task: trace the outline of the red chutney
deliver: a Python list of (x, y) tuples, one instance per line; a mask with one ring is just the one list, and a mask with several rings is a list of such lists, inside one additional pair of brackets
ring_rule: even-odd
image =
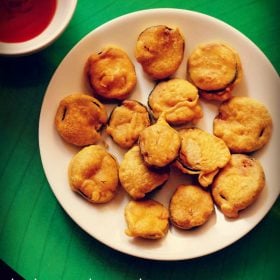
[(56, 10), (57, 0), (0, 0), (0, 42), (13, 43), (19, 42), (23, 42), (31, 39), (35, 37), (41, 33), (48, 26), (52, 19)]

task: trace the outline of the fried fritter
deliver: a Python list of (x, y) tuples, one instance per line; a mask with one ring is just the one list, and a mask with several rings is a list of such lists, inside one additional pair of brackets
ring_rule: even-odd
[(162, 185), (168, 180), (169, 176), (169, 167), (162, 170), (152, 169), (145, 163), (141, 155), (140, 151), (139, 146), (134, 146), (125, 154), (123, 160), (120, 165), (119, 172), (119, 176), (120, 182), (123, 187), (129, 194), (132, 198), (137, 199), (143, 198), (146, 194), (150, 192), (156, 188)]
[(169, 214), (167, 209), (160, 203), (154, 200), (145, 200), (143, 201), (130, 201), (127, 205), (125, 209), (125, 217), (127, 224), (127, 228), (125, 232), (128, 236), (135, 237), (139, 237), (147, 239), (158, 239), (163, 238), (166, 234), (168, 230), (169, 226)]
[(81, 150), (71, 159), (68, 170), (68, 173), (70, 185), (73, 191), (77, 192), (89, 201), (93, 203), (104, 203), (110, 201), (114, 196), (116, 192), (118, 184), (118, 165), (115, 159), (104, 147), (97, 145), (92, 145), (86, 147)]
[(184, 48), (185, 44), (184, 39), (177, 28), (175, 29), (170, 28), (164, 25), (160, 25), (156, 26), (152, 26), (145, 29), (139, 36), (136, 43), (136, 48), (135, 53), (137, 61), (142, 65), (144, 71), (150, 76), (154, 79), (158, 80), (167, 78), (176, 72), (182, 61), (184, 52)]
[(199, 183), (203, 186), (206, 187), (210, 185), (215, 175), (216, 175), (220, 168), (224, 167), (230, 159), (230, 152), (223, 140), (205, 131), (198, 128), (186, 128), (181, 130), (180, 129), (181, 143), (181, 147), (178, 158), (175, 164), (183, 173), (192, 174), (190, 175), (197, 174)]
[(243, 154), (233, 154), (229, 162), (219, 173), (215, 178), (212, 187), (212, 194), (215, 202), (219, 207), (226, 217), (237, 218), (240, 211), (251, 205), (258, 197), (265, 185), (265, 177), (263, 169), (259, 161), (253, 158)]
[(236, 84), (241, 80), (242, 72), (241, 62), (238, 53), (233, 48), (222, 42), (211, 42), (197, 46), (188, 59), (188, 77), (198, 88), (201, 96), (209, 100), (213, 100), (224, 101), (231, 97), (231, 93)]
[(213, 130), (215, 135), (223, 139), (232, 152), (237, 153), (246, 153), (255, 151), (263, 147), (270, 139), (272, 132), (272, 119), (268, 111), (264, 105), (258, 101), (249, 97), (242, 96), (244, 97), (234, 97), (220, 105), (219, 109), (219, 113), (214, 120)]
[(118, 144), (121, 148), (128, 148), (132, 147), (134, 143), (138, 140), (139, 135), (142, 130), (150, 125), (150, 117), (146, 107), (138, 101), (132, 100), (124, 100), (121, 105), (114, 108), (111, 114), (106, 130), (107, 134), (111, 135), (114, 142)]
[(139, 140), (139, 144), (140, 150), (145, 162), (149, 165), (155, 167), (162, 167), (166, 166), (173, 161), (177, 157), (179, 149), (181, 144), (180, 137), (177, 131), (170, 126), (165, 120), (164, 117), (160, 117), (156, 123), (146, 128), (140, 133)]
[(135, 87), (137, 82), (135, 69), (133, 64), (128, 56), (125, 51), (117, 47), (111, 46), (106, 47), (100, 52), (96, 54), (92, 54), (88, 59), (86, 66), (86, 73), (88, 77), (89, 82), (95, 94), (100, 97), (107, 100), (123, 100), (127, 98)]
[(58, 132), (65, 141), (69, 143), (73, 144), (77, 146), (83, 146), (97, 143), (100, 138), (100, 130), (102, 126), (106, 123), (107, 119), (107, 113), (105, 108), (103, 104), (96, 99), (91, 96), (84, 94), (72, 94), (62, 99), (59, 104), (55, 117), (55, 125)]
[(194, 121), (202, 117), (203, 115), (202, 109), (198, 102), (199, 98), (198, 92), (197, 88), (187, 81), (183, 79), (176, 78), (158, 83), (154, 88), (149, 96), (148, 101), (149, 107), (151, 108), (153, 115), (156, 119), (159, 117), (162, 112), (165, 112), (165, 118), (168, 123), (172, 125), (180, 125), (184, 124), (188, 122)]
[(176, 190), (172, 196), (170, 202), (169, 207), (170, 213), (170, 217), (172, 224), (179, 228), (186, 229), (190, 229), (194, 227), (200, 226), (207, 222), (214, 210), (214, 204), (212, 200), (211, 195), (200, 187), (195, 185), (180, 185)]

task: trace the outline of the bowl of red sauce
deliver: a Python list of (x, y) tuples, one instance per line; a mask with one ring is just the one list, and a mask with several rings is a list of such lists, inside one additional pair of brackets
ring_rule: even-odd
[(15, 56), (22, 55), (27, 55), (41, 50), (49, 45), (59, 37), (65, 29), (70, 21), (74, 13), (77, 4), (77, 0), (0, 0), (0, 55), (11, 55)]

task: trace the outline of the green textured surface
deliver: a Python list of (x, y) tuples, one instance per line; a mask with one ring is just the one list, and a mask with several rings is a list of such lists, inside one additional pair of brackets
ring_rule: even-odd
[(102, 1), (80, 0), (71, 23), (60, 38), (52, 45), (40, 53), (28, 57), (14, 58), (0, 58), (0, 203), (0, 258), (27, 279), (143, 279), (255, 279), (280, 279), (279, 259), (280, 245), (280, 200), (278, 199), (272, 209), (260, 224), (238, 242), (216, 253), (195, 260), (171, 262), (148, 261), (121, 254), (101, 244), (81, 230), (65, 213), (55, 198), (45, 177), (40, 158), (38, 143), (38, 125), (40, 109), (45, 90), (54, 71), (68, 51), (85, 35), (93, 29), (111, 19), (130, 12), (151, 8), (170, 7), (193, 10), (213, 16), (226, 22), (239, 30), (252, 40), (266, 55), (279, 73), (280, 69), (280, 58), (279, 54), (280, 36), (279, 6), (278, 1), (260, 0), (230, 1), (204, 0), (198, 1), (166, 0), (145, 2), (141, 0), (131, 1)]

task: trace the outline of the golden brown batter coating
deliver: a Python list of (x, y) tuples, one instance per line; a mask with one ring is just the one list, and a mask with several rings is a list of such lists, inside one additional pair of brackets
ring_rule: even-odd
[(199, 98), (198, 92), (197, 88), (187, 81), (183, 79), (175, 78), (167, 81), (163, 81), (157, 84), (149, 96), (148, 103), (152, 111), (153, 115), (157, 119), (163, 111), (165, 113), (165, 118), (168, 123), (172, 125), (180, 125), (184, 124), (188, 122), (195, 121), (203, 116), (203, 113), (201, 107), (198, 102)]
[(106, 129), (107, 134), (111, 135), (114, 142), (116, 142), (120, 147), (124, 148), (128, 148), (132, 147), (134, 143), (138, 140), (139, 135), (142, 130), (150, 125), (150, 117), (146, 107), (139, 102), (134, 100), (124, 100), (120, 106), (115, 107), (112, 112), (109, 121), (108, 125)]
[(58, 132), (65, 141), (72, 144), (79, 146), (83, 146), (97, 143), (100, 138), (100, 130), (102, 126), (106, 123), (107, 119), (107, 115), (106, 110), (103, 104), (96, 99), (91, 96), (84, 94), (74, 94), (66, 97), (61, 100), (58, 107), (55, 118), (55, 125)]
[(86, 73), (87, 73), (89, 82), (95, 94), (107, 100), (123, 100), (127, 98), (134, 88), (136, 84), (136, 74), (134, 66), (127, 54), (121, 49), (113, 46), (109, 46), (105, 48), (99, 53), (91, 55), (88, 59), (86, 66)]
[(242, 74), (241, 62), (238, 54), (233, 48), (222, 42), (210, 42), (199, 46), (193, 51), (188, 60), (188, 77), (199, 89), (201, 96), (210, 100), (214, 100), (223, 101), (231, 97), (231, 93), (236, 84), (241, 80)]
[(162, 167), (166, 166), (173, 161), (177, 157), (178, 153), (181, 143), (180, 137), (177, 131), (171, 127), (169, 125), (165, 120), (164, 117), (160, 117), (156, 123), (146, 128), (140, 133), (139, 142), (140, 150), (145, 162), (149, 165), (155, 167)]
[(198, 128), (188, 128), (180, 130), (181, 141), (181, 147), (178, 159), (175, 164), (182, 172), (193, 175), (194, 174), (198, 174), (198, 180), (201, 185), (205, 187), (209, 186), (220, 168), (224, 167), (230, 159), (230, 152), (223, 140), (209, 133)]
[(169, 176), (169, 169), (159, 170), (152, 169), (147, 166), (144, 161), (141, 155), (140, 151), (139, 146), (134, 146), (125, 154), (123, 160), (120, 165), (119, 172), (119, 176), (120, 182), (123, 187), (129, 194), (132, 198), (137, 199), (143, 198), (146, 194), (150, 192), (156, 188), (162, 185), (168, 180)]
[(69, 165), (68, 172), (70, 185), (73, 191), (77, 192), (89, 201), (93, 203), (104, 203), (110, 201), (114, 196), (116, 192), (118, 184), (118, 165), (115, 159), (104, 147), (97, 145), (92, 145), (84, 148), (77, 153), (72, 159)]
[(219, 113), (214, 120), (213, 130), (215, 135), (223, 139), (232, 152), (237, 153), (243, 153), (252, 152), (261, 148), (269, 141), (272, 133), (272, 119), (266, 107), (260, 102), (249, 97), (235, 97), (221, 104), (219, 108)]
[(215, 202), (220, 208), (224, 215), (231, 218), (237, 218), (240, 211), (251, 205), (258, 197), (265, 185), (265, 176), (261, 164), (255, 159), (243, 154), (233, 154), (230, 161), (220, 172), (215, 178), (212, 187), (212, 194)]
[(170, 213), (170, 219), (173, 225), (180, 228), (185, 229), (190, 229), (194, 227), (200, 226), (207, 222), (214, 210), (214, 204), (212, 200), (211, 195), (200, 187), (195, 185), (180, 185), (176, 190), (172, 196), (169, 207)]
[(184, 39), (177, 28), (175, 29), (170, 28), (164, 25), (158, 25), (149, 27), (142, 32), (139, 36), (137, 40), (135, 53), (137, 61), (142, 65), (144, 71), (150, 76), (154, 79), (164, 79), (174, 74), (180, 65), (182, 61), (184, 52)]
[(156, 201), (152, 200), (146, 200), (142, 201), (130, 201), (127, 205), (125, 209), (125, 217), (127, 225), (127, 228), (125, 232), (128, 236), (135, 237), (139, 237), (147, 239), (158, 239), (163, 238), (166, 234), (168, 230), (169, 226), (169, 220), (168, 222), (169, 215), (168, 211), (163, 205)]

